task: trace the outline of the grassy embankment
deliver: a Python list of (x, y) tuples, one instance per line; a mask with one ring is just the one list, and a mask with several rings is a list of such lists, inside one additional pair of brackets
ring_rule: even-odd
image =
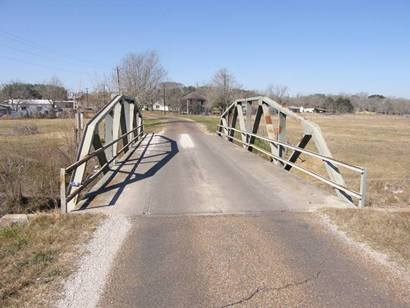
[(57, 207), (59, 198), (59, 168), (68, 165), (74, 156), (75, 150), (72, 119), (21, 119), (17, 120), (0, 120), (0, 216), (9, 213), (30, 213), (40, 210), (44, 210)]
[(59, 168), (68, 165), (74, 156), (75, 148), (73, 137), (73, 119), (19, 119), (17, 120), (0, 120), (0, 216), (10, 213), (34, 213), (47, 211), (48, 214), (35, 214), (26, 225), (17, 225), (0, 229), (0, 307), (44, 306), (43, 300), (48, 300), (48, 293), (55, 289), (60, 278), (64, 277), (70, 273), (79, 254), (78, 245), (88, 240), (99, 221), (102, 217), (87, 215), (61, 215), (54, 209), (58, 206), (59, 198)]
[(62, 215), (56, 213), (52, 214), (37, 214), (30, 218), (29, 224), (23, 225), (16, 225), (0, 229), (0, 307), (40, 307), (49, 306), (49, 301), (52, 297), (53, 292), (58, 289), (62, 278), (67, 277), (73, 270), (80, 253), (78, 247), (89, 239), (96, 227), (103, 217), (94, 215)]

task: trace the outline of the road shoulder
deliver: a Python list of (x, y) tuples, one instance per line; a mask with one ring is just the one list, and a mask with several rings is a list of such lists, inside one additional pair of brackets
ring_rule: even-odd
[(111, 269), (116, 253), (121, 247), (129, 229), (130, 225), (126, 217), (122, 216), (108, 216), (102, 225), (101, 224), (95, 232), (91, 241), (83, 246), (82, 249), (87, 252), (78, 261), (78, 270), (65, 281), (63, 288), (63, 295), (56, 305), (58, 307), (95, 307), (104, 288), (106, 279)]

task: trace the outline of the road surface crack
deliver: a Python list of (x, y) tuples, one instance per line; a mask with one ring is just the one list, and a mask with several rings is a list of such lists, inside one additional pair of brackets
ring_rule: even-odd
[(303, 280), (298, 281), (290, 282), (284, 285), (277, 287), (258, 287), (250, 294), (246, 297), (234, 302), (221, 306), (221, 308), (231, 307), (237, 305), (244, 303), (250, 300), (256, 295), (259, 293), (267, 291), (280, 291), (288, 288), (302, 285), (317, 279), (321, 273), (321, 271), (317, 271), (311, 276)]

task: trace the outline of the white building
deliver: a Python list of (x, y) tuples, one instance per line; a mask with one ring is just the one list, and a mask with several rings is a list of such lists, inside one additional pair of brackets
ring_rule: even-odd
[(165, 105), (164, 107), (163, 101), (160, 100), (160, 101), (155, 102), (153, 105), (153, 110), (156, 111), (164, 111), (169, 112), (167, 111), (172, 111), (170, 107), (171, 106)]
[(51, 100), (43, 99), (9, 99), (7, 103), (11, 107), (12, 115), (17, 116), (46, 116), (52, 114), (54, 111), (54, 105)]
[(301, 106), (300, 108), (300, 112), (303, 113), (313, 113), (315, 112), (315, 108), (311, 107), (305, 107)]

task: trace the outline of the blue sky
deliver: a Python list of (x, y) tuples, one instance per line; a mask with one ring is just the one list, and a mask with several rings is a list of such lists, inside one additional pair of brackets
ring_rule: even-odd
[(156, 50), (171, 80), (194, 85), (208, 82), (216, 70), (222, 67), (228, 68), (246, 89), (264, 89), (269, 84), (288, 85), (291, 94), (326, 93), (349, 93), (364, 92), (406, 97), (410, 98), (410, 1), (364, 1), (358, 0), (328, 1), (241, 1), (147, 1), (37, 1), (0, 0), (0, 83), (15, 80), (41, 83), (56, 74), (68, 88), (75, 89), (92, 87), (97, 76), (107, 73), (129, 52), (142, 52), (149, 49)]

